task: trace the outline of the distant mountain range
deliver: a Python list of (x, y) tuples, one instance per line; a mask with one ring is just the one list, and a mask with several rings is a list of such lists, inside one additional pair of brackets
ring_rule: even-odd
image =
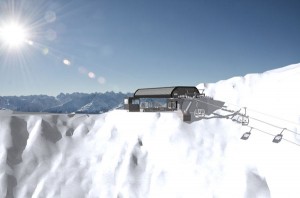
[(70, 113), (74, 112), (79, 113), (101, 113), (106, 112), (112, 109), (122, 106), (124, 98), (133, 94), (129, 94), (110, 92), (104, 93), (89, 93), (91, 94), (83, 93), (78, 93), (66, 94), (62, 93), (55, 97), (51, 96), (43, 95), (17, 96), (0, 96), (0, 109), (9, 109), (14, 111), (27, 112), (38, 112), (61, 113)]

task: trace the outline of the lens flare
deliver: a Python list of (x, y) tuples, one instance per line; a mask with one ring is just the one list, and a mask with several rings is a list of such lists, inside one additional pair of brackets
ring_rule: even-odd
[(71, 64), (71, 63), (68, 59), (64, 59), (63, 62), (65, 65), (70, 66)]
[(93, 79), (97, 76), (92, 72), (89, 72), (88, 75), (89, 78)]
[(88, 72), (88, 70), (84, 67), (79, 67), (78, 70), (80, 74), (87, 74)]
[(52, 11), (47, 11), (44, 17), (47, 22), (50, 23), (54, 22), (56, 19), (56, 13)]
[(42, 51), (43, 54), (46, 55), (49, 53), (49, 49), (48, 48), (44, 48)]
[(45, 37), (45, 38), (49, 40), (49, 41), (53, 41), (57, 38), (57, 34), (56, 31), (55, 31), (51, 29), (50, 29), (46, 32)]
[(29, 41), (28, 39), (27, 44), (33, 46), (34, 44), (34, 42), (30, 40)]
[(2, 24), (0, 28), (0, 37), (1, 41), (9, 47), (12, 48), (18, 48), (22, 46), (23, 44), (27, 42), (28, 32), (27, 32), (25, 27), (22, 25), (16, 22), (11, 22), (3, 24)]
[(97, 79), (98, 83), (102, 85), (106, 83), (106, 79), (104, 77), (100, 77)]

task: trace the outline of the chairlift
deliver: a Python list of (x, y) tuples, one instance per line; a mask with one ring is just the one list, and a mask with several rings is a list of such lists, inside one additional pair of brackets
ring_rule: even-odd
[(236, 121), (244, 126), (247, 126), (249, 123), (249, 117), (244, 115), (239, 115), (237, 119), (234, 121)]
[(245, 111), (242, 115), (242, 113), (238, 113), (239, 116), (238, 117), (236, 120), (236, 121), (244, 126), (247, 126), (249, 123), (249, 116), (247, 116), (246, 106), (245, 108), (244, 106)]
[(274, 143), (278, 143), (282, 140), (283, 136), (283, 134), (281, 134), (285, 131), (283, 130), (286, 130), (286, 128), (284, 128), (279, 135), (278, 133), (274, 138), (272, 142)]
[(243, 116), (242, 118), (242, 122), (241, 122), (243, 126), (247, 126), (249, 123), (249, 117), (247, 116)]
[(251, 132), (253, 128), (251, 127), (250, 131), (246, 132), (245, 132), (241, 138), (242, 140), (246, 140), (250, 137), (251, 133)]
[(205, 96), (205, 92), (204, 94), (205, 89), (198, 89), (199, 93), (200, 93), (199, 96)]
[(206, 116), (205, 115), (205, 110), (203, 109), (195, 109), (194, 114), (195, 117), (198, 118)]

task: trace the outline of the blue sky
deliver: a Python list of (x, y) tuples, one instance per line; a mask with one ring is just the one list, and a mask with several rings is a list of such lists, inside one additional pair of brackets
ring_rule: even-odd
[[(203, 82), (215, 82), (237, 76), (243, 76), (248, 73), (257, 73), (291, 64), (300, 62), (300, 0), (266, 0), (262, 1), (256, 0), (158, 0), (53, 0), (23, 0), (7, 1), (0, 0), (0, 20), (2, 24), (9, 19), (15, 19), (26, 26), (31, 43), (16, 49), (9, 49), (0, 43), (0, 95), (18, 95), (41, 94), (56, 95), (62, 92), (68, 93), (75, 92), (97, 92), (114, 91), (131, 92), (141, 87), (150, 87), (180, 85), (196, 85)], [(62, 60), (68, 60), (70, 65), (64, 64)]]

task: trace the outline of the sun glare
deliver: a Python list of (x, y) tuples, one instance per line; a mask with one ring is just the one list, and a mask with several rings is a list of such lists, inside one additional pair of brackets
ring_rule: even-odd
[(27, 32), (25, 28), (22, 25), (15, 22), (9, 22), (11, 23), (3, 24), (0, 28), (0, 36), (1, 42), (7, 45), (12, 48), (18, 48), (22, 46), (25, 42), (28, 42), (27, 37)]

